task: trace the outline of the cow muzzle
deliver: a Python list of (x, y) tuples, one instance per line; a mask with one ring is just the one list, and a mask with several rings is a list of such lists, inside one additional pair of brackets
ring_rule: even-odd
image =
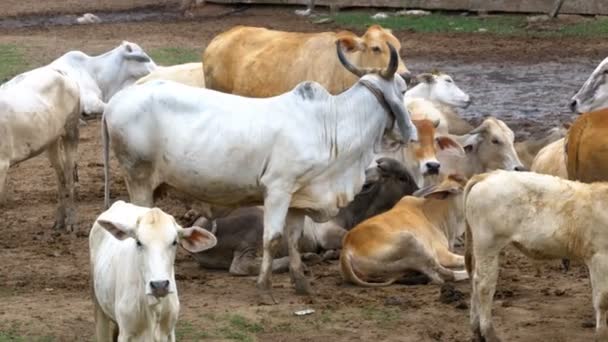
[(169, 292), (169, 288), (170, 282), (169, 280), (163, 280), (159, 281), (150, 281), (149, 286), (150, 284), (151, 293), (154, 297), (159, 298), (165, 297)]

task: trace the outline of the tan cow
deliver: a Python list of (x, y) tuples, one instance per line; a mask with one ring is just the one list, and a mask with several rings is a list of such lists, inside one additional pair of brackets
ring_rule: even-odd
[(608, 180), (608, 148), (606, 147), (608, 143), (608, 109), (605, 109), (597, 111), (583, 114), (575, 120), (571, 127), (567, 136), (566, 145), (567, 158), (566, 162), (568, 178), (572, 180), (578, 180), (584, 182), (604, 181)]
[(466, 271), (453, 271), (445, 267), (464, 267), (464, 257), (451, 252), (456, 238), (464, 232), (464, 219), (462, 208), (462, 193), (466, 180), (458, 176), (450, 176), (438, 185), (422, 189), (415, 193), (419, 197), (407, 196), (400, 200), (391, 210), (362, 222), (344, 236), (340, 260), (342, 277), (347, 281), (360, 286), (387, 286), (402, 278), (407, 272), (413, 270), (421, 272), (427, 276), (435, 283), (442, 283), (446, 280), (458, 280), (467, 279)]
[[(384, 68), (388, 63), (390, 55), (387, 42), (399, 51), (401, 44), (391, 31), (374, 24), (360, 38), (350, 31), (313, 33), (284, 32), (255, 27), (237, 26), (215, 37), (206, 48), (202, 57), (204, 66), (205, 82), (209, 89), (251, 97), (269, 97), (281, 94), (291, 90), (299, 83), (305, 81), (316, 81), (332, 94), (337, 94), (349, 88), (357, 81), (357, 77), (341, 65), (336, 53), (336, 42), (340, 40), (349, 61), (360, 68)], [(397, 71), (407, 82), (409, 73), (400, 57)]]
[(499, 257), (506, 246), (512, 245), (530, 258), (543, 260), (566, 258), (584, 262), (589, 271), (592, 290), (592, 300), (596, 315), (596, 331), (603, 336), (600, 341), (607, 341), (606, 315), (608, 308), (608, 234), (606, 228), (608, 221), (606, 214), (608, 198), (608, 183), (586, 184), (529, 172), (496, 171), (491, 173), (476, 176), (469, 181), (464, 191), (464, 207), (466, 223), (466, 246), (465, 257), (467, 270), (472, 279), (471, 308), (470, 320), (475, 341), (498, 341), (492, 322), (492, 303), (499, 271)]
[(565, 139), (562, 138), (546, 146), (538, 152), (531, 165), (531, 171), (542, 174), (546, 174), (556, 176), (562, 178), (567, 179), (566, 163), (566, 159), (564, 143)]
[(139, 79), (135, 84), (141, 84), (155, 80), (169, 80), (195, 87), (203, 88), (205, 87), (205, 83), (202, 63), (198, 62), (193, 63), (188, 63), (162, 67), (164, 66), (157, 66), (157, 68), (149, 74)]
[(555, 127), (549, 130), (549, 134), (539, 139), (529, 139), (519, 142), (515, 143), (515, 149), (519, 157), (523, 164), (526, 168), (530, 168), (534, 159), (537, 155), (541, 149), (553, 142), (557, 141), (565, 136), (570, 125), (565, 123), (563, 126)]

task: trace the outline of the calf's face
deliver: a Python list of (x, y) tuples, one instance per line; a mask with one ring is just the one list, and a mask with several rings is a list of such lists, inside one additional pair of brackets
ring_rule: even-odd
[(514, 132), (503, 122), (494, 118), (488, 118), (479, 126), (469, 133), (469, 137), (464, 145), (464, 149), (467, 154), (475, 154), (479, 163), (484, 172), (499, 169), (514, 171), (521, 171), (525, 170), (523, 165), (518, 156), (514, 146)]
[(182, 228), (175, 222), (174, 218), (157, 208), (153, 208), (138, 218), (135, 226), (131, 226), (118, 219), (97, 220), (99, 224), (119, 240), (131, 239), (131, 248), (136, 249), (136, 266), (144, 283), (146, 295), (161, 298), (170, 293), (176, 292), (176, 285), (174, 279), (174, 261), (178, 243), (187, 250), (193, 253), (197, 253), (215, 246), (217, 242), (215, 236), (211, 233), (198, 227)]

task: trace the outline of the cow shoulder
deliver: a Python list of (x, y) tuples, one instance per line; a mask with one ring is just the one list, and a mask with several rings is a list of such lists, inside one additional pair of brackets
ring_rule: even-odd
[(295, 96), (304, 101), (314, 101), (325, 100), (331, 96), (329, 92), (322, 86), (318, 83), (313, 81), (306, 81), (301, 83), (300, 83), (294, 88), (292, 92)]

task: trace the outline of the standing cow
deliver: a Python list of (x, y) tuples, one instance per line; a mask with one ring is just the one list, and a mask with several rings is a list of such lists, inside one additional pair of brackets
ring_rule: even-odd
[(173, 217), (156, 208), (140, 207), (120, 200), (98, 217), (89, 233), (89, 240), (93, 298), (95, 309), (96, 336), (97, 342), (117, 341), (175, 341), (174, 329), (177, 321), (179, 310), (179, 302), (173, 266), (178, 243), (193, 254), (214, 247), (217, 241), (214, 235), (198, 227), (183, 228), (178, 225)]
[(131, 200), (138, 205), (152, 206), (154, 189), (164, 183), (204, 202), (228, 206), (264, 203), (263, 261), (257, 285), (263, 302), (275, 302), (271, 292), (271, 264), (285, 227), (287, 231), (290, 269), (297, 293), (308, 294), (311, 290), (303, 271), (297, 246), (306, 215), (318, 222), (326, 221), (335, 216), (340, 208), (346, 206), (360, 190), (365, 180), (365, 170), (372, 160), (374, 147), (379, 145), (383, 135), (394, 135), (395, 122), (403, 142), (417, 139), (417, 133), (403, 104), (406, 82), (396, 73), (399, 63), (397, 50), (388, 43), (391, 54), (388, 68), (380, 70), (363, 70), (352, 65), (344, 55), (340, 41), (335, 46), (340, 60), (346, 68), (361, 78), (354, 86), (334, 97), (316, 82), (303, 82), (290, 92), (271, 98), (255, 99), (221, 93), (211, 90), (190, 87), (169, 81), (156, 81), (126, 89), (110, 101), (103, 117), (106, 184), (106, 205), (109, 201), (108, 158), (110, 138), (114, 153), (125, 172)]
[[(276, 31), (263, 28), (240, 26), (235, 27), (215, 37), (209, 44), (203, 54), (203, 61), (206, 86), (210, 89), (251, 97), (266, 97), (275, 96), (289, 91), (301, 82), (308, 81), (316, 81), (331, 94), (338, 94), (347, 89), (357, 82), (357, 77), (353, 75), (343, 68), (335, 53), (335, 43), (339, 42), (349, 60), (359, 68), (384, 68), (390, 59), (390, 52), (387, 46), (388, 42), (399, 51), (401, 44), (391, 31), (373, 24), (361, 38), (350, 31), (314, 33), (303, 33)], [(399, 57), (397, 71), (408, 82), (409, 72)]]
[(106, 102), (118, 91), (134, 82), (151, 71), (156, 66), (139, 46), (125, 41), (118, 47), (100, 56), (91, 57), (79, 51), (71, 51), (46, 66), (22, 73), (0, 86), (0, 201), (6, 192), (4, 188), (9, 167), (47, 151), (52, 165), (57, 173), (59, 188), (59, 205), (54, 227), (60, 229), (74, 230), (76, 224), (74, 177), (79, 134), (78, 121), (80, 113), (89, 114), (102, 113)]

